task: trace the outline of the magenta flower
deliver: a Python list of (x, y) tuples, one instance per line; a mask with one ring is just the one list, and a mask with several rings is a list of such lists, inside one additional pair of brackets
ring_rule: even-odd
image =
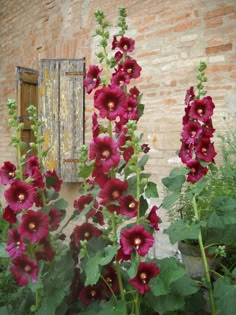
[(39, 241), (43, 238), (47, 236), (49, 232), (49, 226), (48, 228), (49, 222), (49, 216), (44, 213), (39, 211), (29, 210), (26, 214), (22, 215), (22, 220), (20, 225), (19, 226), (19, 234), (20, 232), (22, 238), (26, 238), (32, 242), (34, 243)]
[(2, 167), (0, 169), (0, 180), (1, 184), (5, 185), (10, 184), (12, 184), (14, 181), (16, 166), (10, 162), (8, 161), (6, 161)]
[(94, 200), (94, 197), (92, 195), (88, 194), (89, 195), (83, 195), (78, 199), (74, 201), (74, 208), (78, 211), (79, 215), (84, 209), (86, 207)]
[(116, 47), (120, 49), (123, 52), (132, 52), (134, 49), (135, 42), (132, 38), (122, 37), (121, 37), (119, 41), (116, 45)]
[(187, 144), (195, 144), (197, 140), (201, 134), (202, 133), (202, 129), (200, 123), (195, 121), (189, 121), (183, 128), (183, 130), (181, 134), (183, 141)]
[(49, 215), (49, 228), (50, 230), (54, 230), (58, 228), (60, 223), (62, 219), (62, 212), (59, 210), (54, 208), (50, 208), (48, 215)]
[(154, 242), (154, 238), (152, 234), (148, 233), (144, 228), (144, 227), (140, 225), (135, 225), (137, 226), (133, 226), (130, 230), (123, 230), (121, 233), (121, 237), (120, 241), (122, 246), (123, 251), (125, 255), (129, 255), (135, 250), (137, 251), (140, 256), (144, 256), (148, 253), (149, 249), (153, 246)]
[(102, 288), (98, 285), (91, 285), (83, 287), (79, 295), (79, 299), (85, 304), (88, 305), (98, 300), (105, 300), (105, 296), (102, 293)]
[(206, 137), (210, 138), (213, 137), (213, 134), (215, 130), (213, 127), (212, 119), (210, 117), (204, 124), (202, 127), (203, 131), (203, 136)]
[(8, 189), (4, 192), (4, 196), (9, 205), (11, 209), (15, 211), (19, 211), (24, 209), (26, 210), (30, 208), (33, 205), (34, 201), (34, 196), (36, 192), (36, 190), (34, 186), (30, 184), (23, 182), (19, 180), (16, 180), (15, 182), (11, 184), (10, 188)]
[(95, 165), (101, 168), (103, 172), (108, 172), (111, 168), (116, 166), (119, 164), (120, 160), (120, 155), (117, 149), (118, 147), (117, 142), (114, 140), (109, 136), (106, 136), (102, 137), (98, 137), (93, 140), (95, 141), (91, 141), (90, 146), (90, 151), (89, 156), (90, 160), (95, 159)]
[(92, 128), (93, 138), (99, 137), (98, 136), (100, 132), (100, 130), (98, 122), (97, 115), (96, 113), (93, 113), (92, 120)]
[(112, 75), (112, 77), (111, 81), (112, 85), (119, 86), (119, 87), (126, 86), (129, 84), (130, 80), (129, 76), (127, 76), (127, 74), (120, 70), (117, 71), (117, 72)]
[(98, 66), (94, 65), (90, 65), (86, 76), (84, 80), (84, 85), (86, 89), (86, 92), (89, 94), (96, 88), (99, 86), (101, 80), (99, 76), (99, 75), (102, 70), (100, 70)]
[(10, 257), (14, 257), (14, 258), (21, 255), (25, 252), (26, 247), (19, 233), (16, 228), (15, 228), (8, 231), (8, 239), (6, 249), (5, 249), (8, 253)]
[(191, 106), (189, 114), (193, 119), (196, 119), (200, 121), (205, 122), (213, 115), (213, 110), (215, 106), (213, 102), (212, 103), (212, 98), (209, 96), (207, 96), (200, 100), (194, 100), (191, 104)]
[(55, 255), (55, 250), (54, 252), (48, 239), (48, 238), (44, 238), (40, 240), (38, 244), (36, 253), (35, 254), (37, 260), (52, 261), (54, 259)]
[(54, 188), (55, 191), (58, 192), (60, 191), (62, 183), (63, 183), (63, 181), (59, 179), (59, 178), (55, 170), (51, 171), (46, 171), (45, 176), (47, 180), (48, 181), (50, 182), (49, 186)]
[(123, 115), (124, 110), (126, 109), (127, 105), (126, 95), (125, 92), (118, 87), (116, 86), (108, 86), (96, 91), (94, 95), (94, 105), (100, 112), (100, 117), (103, 118), (107, 118), (110, 120), (114, 120), (118, 117)]
[(36, 168), (33, 168), (30, 176), (31, 180), (31, 182), (35, 187), (40, 189), (44, 188), (45, 184), (43, 180), (43, 177), (39, 169), (35, 167)]
[(146, 154), (150, 151), (150, 148), (148, 144), (142, 144), (141, 147), (142, 151)]
[(24, 286), (28, 284), (29, 278), (31, 278), (32, 282), (36, 284), (39, 269), (35, 261), (31, 260), (28, 256), (24, 255), (14, 258), (12, 262), (13, 266), (9, 268), (19, 286)]
[(142, 68), (137, 64), (136, 60), (129, 58), (127, 58), (123, 64), (123, 70), (130, 78), (138, 78), (140, 76)]
[(26, 177), (30, 177), (32, 174), (32, 172), (35, 168), (39, 170), (40, 169), (40, 165), (39, 160), (37, 156), (33, 156), (28, 158), (27, 159), (25, 167), (24, 173)]
[(115, 178), (113, 178), (111, 179), (105, 183), (104, 187), (101, 189), (98, 196), (103, 199), (102, 202), (102, 204), (106, 204), (119, 200), (120, 198), (123, 194), (128, 188), (128, 182), (126, 181), (120, 181), (122, 180)]
[(139, 265), (137, 273), (135, 277), (131, 279), (129, 279), (129, 282), (137, 289), (140, 294), (143, 294), (150, 291), (149, 282), (150, 280), (158, 275), (160, 271), (159, 267), (154, 264), (156, 263), (149, 262), (151, 263), (141, 262)]
[(136, 86), (135, 86), (129, 90), (130, 97), (131, 96), (135, 98), (138, 98), (139, 94), (140, 96), (140, 91), (138, 90)]
[(188, 144), (184, 142), (182, 142), (181, 148), (179, 153), (178, 155), (183, 163), (185, 163), (191, 160), (192, 160), (193, 154), (193, 146), (192, 144)]
[(190, 102), (195, 99), (194, 87), (190, 87), (186, 92), (185, 99), (184, 101), (186, 105), (190, 105)]
[(198, 144), (196, 146), (195, 151), (196, 149), (196, 154), (197, 158), (202, 160), (206, 162), (214, 162), (214, 157), (215, 157), (217, 153), (215, 152), (214, 145), (215, 144), (211, 143), (209, 138), (202, 138)]
[(122, 59), (123, 55), (120, 51), (117, 51), (114, 56), (114, 58), (116, 61), (117, 62), (118, 62)]
[(132, 195), (128, 195), (124, 197), (121, 197), (119, 203), (120, 201), (120, 213), (130, 218), (135, 217), (137, 214), (137, 210), (139, 206), (139, 202), (135, 200), (133, 196)]
[(198, 160), (191, 160), (193, 161), (188, 161), (186, 164), (189, 169), (190, 167), (190, 172), (189, 172), (187, 177), (187, 181), (190, 182), (194, 183), (198, 181), (207, 173), (208, 169), (207, 167), (202, 167)]
[(159, 229), (159, 228), (158, 224), (160, 223), (160, 218), (156, 213), (156, 212), (158, 209), (158, 207), (157, 206), (153, 206), (147, 218), (149, 222), (150, 225), (153, 226), (156, 231), (160, 230)]
[(10, 206), (7, 206), (4, 211), (3, 215), (2, 216), (3, 219), (11, 224), (13, 224), (17, 222), (17, 217), (16, 219), (17, 213), (17, 212), (11, 209)]
[(74, 228), (73, 233), (73, 238), (76, 245), (78, 245), (81, 240), (88, 240), (92, 238), (93, 237), (99, 237), (102, 233), (102, 231), (97, 228), (90, 223), (86, 222), (79, 226), (78, 225)]

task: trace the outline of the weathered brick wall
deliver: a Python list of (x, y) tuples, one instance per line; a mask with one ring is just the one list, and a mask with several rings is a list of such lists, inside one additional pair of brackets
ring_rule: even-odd
[[(8, 148), (9, 134), (7, 127), (7, 112), (5, 104), (8, 98), (15, 98), (15, 66), (21, 66), (37, 69), (41, 58), (80, 58), (85, 57), (87, 65), (97, 62), (94, 53), (97, 45), (96, 38), (92, 37), (95, 28), (94, 11), (100, 9), (104, 11), (110, 21), (116, 23), (117, 19), (118, 7), (127, 7), (129, 29), (127, 35), (136, 39), (136, 49), (133, 55), (142, 67), (142, 77), (134, 82), (144, 94), (143, 101), (146, 106), (144, 115), (141, 119), (139, 127), (144, 134), (144, 141), (150, 144), (151, 148), (148, 169), (159, 184), (161, 178), (167, 175), (170, 169), (176, 162), (176, 151), (179, 147), (179, 142), (184, 105), (183, 101), (186, 89), (196, 83), (195, 76), (200, 61), (206, 61), (208, 65), (208, 82), (206, 86), (216, 105), (214, 119), (214, 125), (218, 133), (226, 129), (228, 124), (235, 122), (236, 98), (236, 0), (141, 0), (51, 0), (35, 1), (27, 0), (19, 1), (15, 0), (7, 1), (0, 0), (0, 115), (1, 119), (0, 130), (0, 165), (7, 159), (14, 160), (15, 154), (14, 150)], [(86, 141), (89, 141), (91, 133), (91, 119), (92, 99), (86, 97)], [(115, 28), (110, 28), (113, 33)]]

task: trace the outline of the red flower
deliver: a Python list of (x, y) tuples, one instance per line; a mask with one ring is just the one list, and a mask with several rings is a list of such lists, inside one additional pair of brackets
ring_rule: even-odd
[(101, 81), (99, 75), (102, 70), (100, 70), (98, 66), (92, 65), (90, 65), (86, 76), (84, 80), (84, 85), (86, 89), (86, 91), (89, 95), (95, 88), (97, 88)]
[(215, 106), (213, 102), (212, 103), (212, 98), (209, 96), (207, 96), (200, 100), (194, 100), (191, 104), (191, 106), (189, 114), (193, 119), (196, 119), (200, 121), (205, 122), (213, 115), (213, 110)]
[(158, 275), (160, 271), (159, 267), (154, 264), (156, 263), (149, 262), (151, 263), (141, 262), (139, 265), (137, 273), (135, 277), (131, 279), (129, 279), (129, 281), (139, 292), (139, 293), (143, 294), (150, 291), (149, 282), (152, 278)]
[(32, 242), (37, 242), (48, 235), (49, 231), (48, 226), (49, 222), (49, 218), (45, 213), (38, 211), (29, 210), (27, 213), (22, 216), (22, 221), (20, 225), (19, 226), (19, 234), (20, 232), (22, 238), (26, 238)]
[(26, 177), (30, 177), (31, 176), (34, 169), (38, 169), (39, 171), (40, 167), (40, 164), (37, 156), (33, 156), (28, 158), (27, 159), (25, 167), (25, 171), (24, 172)]
[(138, 98), (139, 94), (140, 96), (140, 91), (138, 90), (136, 86), (135, 86), (129, 90), (130, 97), (131, 96), (135, 98)]
[(98, 136), (100, 132), (100, 130), (98, 122), (97, 115), (96, 113), (93, 113), (92, 120), (92, 128), (93, 138), (99, 137)]
[(35, 167), (36, 168), (32, 169), (30, 177), (31, 177), (32, 183), (34, 187), (35, 185), (35, 187), (40, 189), (44, 188), (45, 184), (43, 181), (43, 177), (39, 169)]
[(102, 284), (104, 288), (108, 294), (111, 294), (112, 292), (117, 293), (119, 292), (119, 288), (117, 276), (115, 271), (112, 267), (108, 267), (105, 271), (102, 278), (103, 280)]
[(62, 212), (59, 210), (54, 208), (50, 208), (49, 212), (48, 216), (49, 214), (49, 229), (52, 230), (56, 229), (58, 228), (62, 218)]
[(128, 195), (124, 197), (121, 197), (120, 200), (120, 213), (130, 218), (135, 217), (137, 214), (137, 210), (139, 206), (139, 202), (135, 200), (133, 196), (132, 195)]
[(44, 239), (41, 239), (37, 247), (37, 250), (35, 254), (37, 260), (39, 260), (52, 261), (55, 255), (55, 252), (54, 252), (48, 239), (46, 238), (42, 238)]
[(2, 167), (0, 169), (0, 180), (1, 184), (5, 185), (10, 184), (12, 184), (14, 181), (16, 166), (10, 162), (8, 161), (6, 161)]
[(122, 180), (115, 178), (113, 178), (111, 179), (105, 183), (104, 187), (101, 189), (98, 196), (103, 199), (102, 202), (103, 205), (112, 202), (119, 200), (120, 198), (127, 189), (128, 187), (128, 182), (126, 181), (120, 181)]
[(140, 225), (135, 225), (137, 226), (133, 226), (130, 230), (123, 230), (121, 233), (121, 238), (120, 240), (124, 254), (126, 255), (130, 255), (134, 250), (135, 249), (138, 253), (140, 256), (144, 256), (148, 253), (149, 249), (153, 246), (154, 242), (154, 238), (152, 234), (148, 233), (144, 228), (144, 227)]
[(137, 64), (136, 60), (128, 58), (127, 58), (123, 64), (123, 71), (131, 78), (138, 78), (140, 75), (142, 68)]
[(84, 286), (79, 295), (79, 299), (85, 304), (88, 305), (98, 300), (106, 299), (105, 298), (105, 297), (102, 293), (101, 287), (97, 285), (90, 285), (88, 286)]
[(114, 167), (118, 165), (120, 161), (120, 155), (117, 150), (118, 146), (116, 141), (114, 140), (109, 136), (105, 136), (103, 137), (98, 137), (94, 139), (95, 140), (90, 143), (90, 152), (89, 156), (90, 160), (95, 159), (95, 165), (101, 168), (103, 172), (107, 172), (112, 168), (110, 167)]
[(54, 188), (55, 191), (58, 192), (60, 191), (61, 187), (63, 181), (59, 179), (59, 178), (55, 170), (51, 171), (46, 171), (45, 175), (47, 182), (47, 186), (49, 182), (49, 186)]
[(193, 161), (188, 161), (186, 164), (189, 169), (190, 167), (190, 172), (189, 172), (187, 177), (187, 181), (190, 182), (194, 183), (198, 181), (207, 173), (208, 169), (207, 167), (204, 167), (200, 165), (199, 161), (195, 160), (191, 160)]
[(134, 49), (135, 42), (132, 38), (122, 37), (121, 37), (119, 41), (116, 45), (116, 47), (120, 49), (123, 52), (132, 52)]
[(129, 84), (130, 80), (129, 76), (127, 76), (127, 74), (120, 70), (117, 71), (117, 72), (112, 75), (111, 83), (116, 86), (122, 87), (123, 86), (127, 86)]
[(24, 253), (26, 248), (21, 236), (18, 232), (16, 228), (9, 230), (8, 235), (8, 239), (6, 249), (10, 257), (15, 257), (19, 256)]
[(149, 148), (148, 144), (142, 144), (141, 147), (142, 151), (146, 154), (150, 151), (150, 146)]
[(17, 212), (11, 209), (10, 206), (7, 206), (4, 211), (3, 215), (2, 216), (3, 219), (11, 224), (13, 224), (17, 222), (17, 217), (16, 219), (17, 213)]
[(195, 121), (189, 121), (183, 128), (183, 130), (181, 134), (182, 137), (184, 142), (187, 144), (195, 144), (197, 140), (202, 133), (202, 129), (200, 123)]
[(156, 213), (156, 212), (158, 209), (158, 207), (157, 206), (153, 206), (147, 218), (149, 220), (149, 224), (154, 227), (154, 228), (157, 232), (159, 230), (159, 226), (158, 225), (160, 222), (160, 218)]
[(186, 92), (185, 99), (185, 103), (186, 105), (190, 105), (190, 102), (195, 99), (194, 87), (190, 87)]
[(110, 120), (114, 120), (118, 117), (123, 115), (123, 113), (127, 106), (126, 96), (125, 92), (120, 89), (119, 87), (115, 86), (108, 86), (96, 91), (94, 95), (94, 105), (100, 112), (100, 117), (103, 118), (107, 118)]
[(24, 255), (16, 257), (13, 261), (12, 260), (13, 266), (9, 268), (15, 278), (19, 286), (24, 286), (28, 284), (28, 281), (30, 277), (33, 283), (37, 282), (37, 277), (39, 269), (35, 261), (31, 260), (28, 256)]
[(4, 194), (5, 198), (9, 204), (12, 210), (17, 211), (19, 211), (23, 209), (28, 209), (33, 205), (34, 201), (34, 197), (36, 190), (31, 184), (28, 184), (19, 180), (16, 180), (15, 182), (11, 184), (10, 188), (5, 191)]
[(192, 144), (188, 144), (184, 142), (182, 142), (181, 148), (179, 153), (178, 155), (181, 159), (183, 163), (185, 163), (189, 161), (190, 160), (192, 160), (193, 154), (193, 146)]
[(210, 138), (213, 137), (213, 134), (215, 130), (213, 127), (212, 120), (210, 117), (204, 124), (202, 127), (203, 129), (203, 136)]
[(76, 245), (78, 245), (81, 240), (88, 240), (92, 238), (93, 237), (99, 237), (102, 233), (102, 231), (101, 231), (90, 223), (86, 222), (79, 226), (76, 226), (73, 231), (72, 237)]
[(217, 153), (215, 152), (214, 145), (215, 144), (211, 143), (209, 138), (202, 138), (200, 142), (196, 145), (196, 154), (197, 158), (202, 160), (206, 162), (214, 162), (214, 157), (215, 157)]

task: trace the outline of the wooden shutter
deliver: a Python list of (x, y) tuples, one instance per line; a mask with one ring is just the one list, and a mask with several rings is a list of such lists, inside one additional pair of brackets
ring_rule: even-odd
[(45, 140), (45, 145), (50, 147), (47, 158), (47, 168), (56, 170), (64, 182), (78, 182), (77, 165), (80, 147), (84, 142), (84, 92), (83, 83), (85, 67), (85, 59), (44, 59), (40, 61), (39, 93), (41, 114), (44, 121), (44, 128), (43, 133)]
[[(33, 133), (31, 129), (31, 123), (28, 118), (30, 118), (28, 114), (27, 109), (30, 105), (35, 105), (38, 109), (38, 71), (31, 69), (17, 66), (16, 69), (16, 82), (17, 86), (16, 86), (18, 110), (19, 120), (24, 123), (24, 128), (21, 132), (21, 140), (26, 143), (26, 147), (23, 151), (25, 154), (30, 148), (29, 143), (34, 142), (35, 138)], [(28, 155), (33, 155), (34, 153), (33, 151)]]

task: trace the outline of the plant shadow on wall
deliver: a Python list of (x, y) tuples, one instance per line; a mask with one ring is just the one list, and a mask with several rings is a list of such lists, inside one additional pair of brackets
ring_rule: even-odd
[(162, 180), (166, 190), (166, 196), (163, 201), (163, 207), (167, 210), (171, 224), (164, 232), (168, 234), (172, 244), (178, 243), (183, 262), (189, 275), (198, 280), (204, 290), (208, 291), (209, 301), (209, 313), (230, 315), (236, 306), (235, 298), (236, 294), (236, 202), (236, 135), (235, 130), (227, 131), (221, 138), (221, 153), (222, 161), (221, 165), (216, 165), (214, 158), (216, 154), (212, 140), (215, 129), (213, 128), (212, 119), (213, 111), (215, 106), (210, 97), (205, 95), (203, 83), (207, 80), (205, 75), (206, 63), (200, 63), (198, 76), (198, 83), (195, 89), (192, 87), (187, 91), (185, 99), (185, 114), (183, 118), (183, 127), (181, 135), (181, 147), (178, 154), (185, 167), (174, 168), (167, 177)]
[[(96, 11), (95, 16), (98, 26), (94, 33), (99, 39), (100, 51), (96, 53), (101, 66), (93, 65), (89, 67), (84, 83), (87, 93), (93, 93), (94, 109), (92, 120), (92, 139), (88, 147), (83, 145), (80, 152), (79, 175), (83, 181), (78, 198), (74, 202), (74, 213), (65, 223), (64, 220), (68, 204), (60, 195), (62, 181), (54, 170), (44, 170), (43, 163), (47, 156), (47, 151), (42, 150), (43, 138), (41, 134), (42, 122), (38, 117), (34, 105), (28, 108), (30, 118), (36, 141), (29, 145), (38, 155), (32, 156), (22, 154), (25, 145), (20, 139), (20, 134), (23, 124), (18, 121), (16, 102), (9, 99), (8, 106), (10, 118), (9, 125), (15, 130), (10, 142), (17, 149), (18, 165), (6, 161), (0, 170), (0, 179), (5, 188), (4, 196), (6, 203), (2, 208), (0, 260), (0, 315), (68, 315), (72, 314), (101, 315), (107, 314), (120, 315), (180, 315), (190, 311), (194, 314), (203, 314), (204, 300), (202, 296), (202, 284), (187, 274), (183, 264), (173, 257), (161, 259), (150, 258), (149, 251), (154, 245), (154, 234), (159, 232), (158, 206), (148, 206), (158, 196), (156, 184), (149, 179), (151, 174), (145, 173), (145, 166), (148, 160), (149, 146), (142, 142), (142, 134), (138, 133), (137, 124), (143, 113), (142, 94), (135, 85), (130, 85), (141, 73), (141, 68), (131, 56), (135, 46), (135, 40), (124, 36), (127, 29), (125, 9), (120, 9), (117, 35), (112, 38), (111, 49), (112, 54), (108, 53), (109, 25), (102, 11)], [(68, 241), (62, 231), (72, 220), (75, 226)], [(222, 278), (228, 281), (225, 285), (231, 286), (228, 275)]]

